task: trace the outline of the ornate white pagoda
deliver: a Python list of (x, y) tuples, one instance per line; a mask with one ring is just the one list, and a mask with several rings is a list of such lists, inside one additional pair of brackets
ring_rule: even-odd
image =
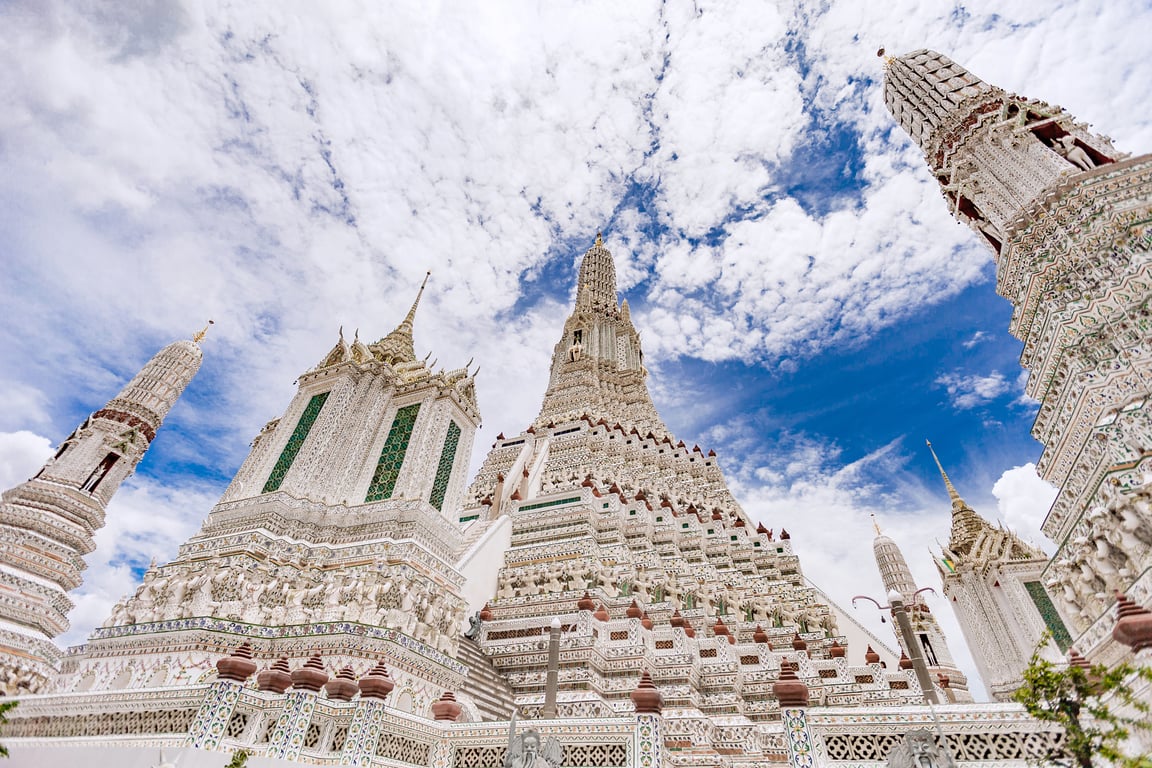
[(106, 505), (145, 454), (164, 419), (200, 367), (202, 331), (192, 339), (174, 342), (158, 352), (110, 402), (87, 418), (57, 449), (55, 454), (32, 479), (3, 493), (0, 509), (0, 684), (7, 695), (39, 691), (59, 670), (63, 653), (52, 640), (70, 627), (66, 615), (74, 605), (67, 593), (82, 584), (83, 556), (94, 550), (93, 533), (104, 525)]
[[(1026, 393), (1042, 403), (1031, 433), (1045, 446), (1037, 471), (1061, 490), (1042, 528), (1060, 548), (1038, 577), (1047, 591), (1030, 586), (1028, 593), (1050, 626), (1066, 625), (1079, 652), (1105, 664), (1132, 657), (1132, 648), (1112, 637), (1117, 592), (1146, 607), (1152, 604), (1152, 507), (1148, 505), (1152, 426), (1148, 406), (1152, 386), (1152, 155), (1128, 156), (1059, 107), (1008, 92), (987, 83), (939, 53), (923, 49), (885, 61), (884, 99), (896, 120), (919, 145), (954, 217), (975, 229), (996, 256), (997, 291), (1014, 305), (1010, 331), (1025, 343), (1020, 363), (1030, 371)], [(1060, 617), (1052, 616), (1048, 602), (1054, 603)]]

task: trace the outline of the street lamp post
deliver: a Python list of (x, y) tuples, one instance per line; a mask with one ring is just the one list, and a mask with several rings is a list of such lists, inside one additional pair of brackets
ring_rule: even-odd
[[(923, 654), (917, 641), (901, 594), (896, 590), (890, 590), (887, 596), (890, 605), (882, 605), (871, 597), (861, 595), (853, 597), (852, 601), (854, 608), (857, 600), (869, 600), (881, 610), (891, 610), (898, 626), (924, 697), (929, 704), (941, 704), (931, 680)], [(916, 591), (912, 597), (913, 601), (922, 592), (934, 592), (933, 588), (927, 587)]]
[[(901, 633), (924, 697), (931, 713), (948, 766), (956, 765), (949, 750), (947, 740), (933, 706), (940, 703), (934, 686), (931, 681), (923, 654), (916, 639), (902, 596), (897, 590), (893, 589), (886, 594), (890, 605), (882, 605), (873, 598), (861, 595), (855, 597), (851, 600), (854, 608), (857, 600), (866, 600), (873, 603), (879, 610), (891, 610)], [(936, 593), (931, 587), (924, 587), (913, 593), (912, 600), (914, 605), (918, 595), (923, 592)]]
[(553, 617), (550, 625), (548, 649), (546, 679), (545, 699), (541, 715), (545, 719), (554, 719), (558, 716), (557, 701), (559, 658), (561, 631), (561, 623), (559, 617)]

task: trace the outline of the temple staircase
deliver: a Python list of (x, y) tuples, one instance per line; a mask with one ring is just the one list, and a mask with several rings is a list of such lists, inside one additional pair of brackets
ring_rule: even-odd
[(475, 704), (480, 713), (481, 719), (485, 721), (501, 721), (508, 720), (514, 706), (513, 694), (508, 684), (474, 641), (461, 637), (457, 659), (468, 667), (468, 675), (462, 690)]

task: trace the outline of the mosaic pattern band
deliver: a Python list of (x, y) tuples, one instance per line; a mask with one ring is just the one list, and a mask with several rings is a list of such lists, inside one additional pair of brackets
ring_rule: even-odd
[(372, 757), (376, 752), (382, 729), (382, 722), (385, 705), (383, 700), (362, 698), (350, 724), (339, 762), (343, 766), (365, 766), (370, 764)]
[(783, 708), (781, 712), (787, 744), (790, 765), (794, 768), (813, 768), (816, 764), (813, 749), (812, 735), (807, 722), (806, 710), (802, 708)]
[(200, 708), (197, 712), (189, 732), (186, 745), (194, 748), (211, 750), (217, 748), (226, 731), (227, 726), (238, 703), (242, 685), (234, 681), (218, 680), (209, 689)]
[(635, 735), (636, 743), (635, 751), (637, 768), (660, 768), (662, 764), (663, 741), (662, 720), (659, 715), (651, 714), (638, 714), (636, 718), (637, 724)]
[(382, 450), (365, 501), (370, 502), (390, 498), (400, 473), (421, 404), (417, 403), (398, 409)]
[(266, 756), (288, 760), (294, 760), (299, 756), (316, 705), (317, 693), (305, 690), (290, 690), (286, 693), (284, 708), (273, 729)]
[(263, 488), (263, 493), (268, 493), (278, 489), (309, 434), (330, 393), (326, 392), (312, 397), (305, 409)]

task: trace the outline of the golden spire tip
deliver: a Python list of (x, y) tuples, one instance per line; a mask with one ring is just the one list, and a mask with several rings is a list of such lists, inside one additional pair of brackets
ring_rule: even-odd
[(193, 336), (192, 341), (198, 344), (204, 339), (210, 326), (214, 324), (213, 320), (209, 319), (203, 329), (197, 332)]
[(414, 320), (415, 314), (431, 273), (430, 269), (426, 273), (416, 297), (404, 321), (407, 325), (412, 325)]
[(944, 481), (950, 499), (955, 507), (959, 504), (963, 506), (963, 501), (950, 480), (932, 446), (930, 441), (926, 440), (926, 444), (930, 451)]
[(874, 528), (877, 536), (883, 535), (877, 521), (876, 515), (872, 512), (871, 516)]

